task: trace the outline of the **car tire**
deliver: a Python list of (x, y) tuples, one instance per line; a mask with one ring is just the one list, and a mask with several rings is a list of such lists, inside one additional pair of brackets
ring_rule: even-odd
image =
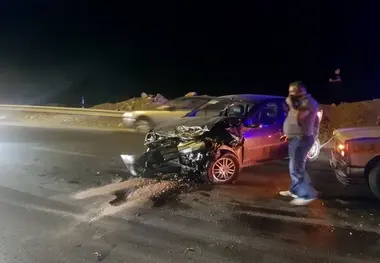
[[(240, 163), (238, 159), (234, 154), (230, 153), (225, 153), (218, 158), (212, 161), (208, 164), (207, 171), (205, 175), (207, 183), (216, 184), (214, 185), (230, 184), (234, 182), (238, 177), (240, 173), (241, 168)], [(228, 170), (220, 170), (223, 169), (228, 169), (229, 166), (231, 168)]]
[(317, 138), (316, 138), (311, 149), (310, 150), (307, 155), (307, 161), (311, 162), (317, 160), (320, 154), (321, 148), (320, 140)]
[(368, 175), (368, 181), (369, 187), (373, 194), (379, 199), (380, 199), (380, 163), (379, 161), (371, 170)]
[(135, 125), (135, 129), (139, 132), (144, 133), (148, 133), (153, 127), (154, 129), (154, 122), (150, 119), (146, 117), (141, 117), (137, 119)]

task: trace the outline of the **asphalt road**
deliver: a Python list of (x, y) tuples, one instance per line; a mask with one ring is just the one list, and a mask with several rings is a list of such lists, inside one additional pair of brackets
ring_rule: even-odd
[[(311, 165), (310, 173), (322, 198), (308, 207), (291, 207), (288, 199), (277, 196), (278, 189), (286, 189), (288, 182), (286, 162), (276, 162), (244, 170), (240, 180), (233, 185), (217, 187), (194, 185), (190, 188), (179, 187), (165, 182), (154, 182), (142, 179), (129, 180), (119, 157), (120, 152), (136, 153), (142, 150), (142, 135), (132, 133), (0, 126), (0, 218), (0, 262), (52, 263), (57, 262), (197, 262), (264, 262), (268, 263), (287, 262), (380, 262), (380, 215), (378, 201), (374, 200), (365, 186), (344, 188), (337, 183), (327, 166), (325, 156)], [(172, 190), (165, 194), (159, 194), (166, 189)]]

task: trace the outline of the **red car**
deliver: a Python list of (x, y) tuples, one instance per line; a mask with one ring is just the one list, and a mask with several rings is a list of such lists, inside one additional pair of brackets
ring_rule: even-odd
[[(195, 109), (183, 118), (175, 119), (158, 125), (146, 135), (145, 144), (148, 150), (138, 157), (127, 155), (120, 155), (132, 174), (137, 175), (143, 173), (161, 173), (169, 167), (178, 167), (183, 172), (190, 172), (201, 175), (206, 181), (216, 184), (223, 184), (230, 183), (237, 179), (241, 169), (246, 167), (276, 159), (285, 159), (288, 155), (287, 143), (282, 132), (282, 127), (287, 114), (287, 110), (285, 102), (285, 97), (247, 94), (248, 95), (232, 95), (219, 97), (211, 100)], [(308, 156), (309, 160), (316, 160), (320, 151), (319, 140), (317, 139)], [(315, 127), (317, 135), (319, 132), (319, 124), (323, 113), (319, 111)]]

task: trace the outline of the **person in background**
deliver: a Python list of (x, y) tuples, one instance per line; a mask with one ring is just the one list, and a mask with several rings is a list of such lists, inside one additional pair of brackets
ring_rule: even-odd
[(341, 72), (339, 68), (338, 68), (334, 71), (334, 75), (329, 79), (329, 83), (341, 83), (341, 78), (340, 74)]
[(336, 68), (338, 69), (335, 69), (334, 73), (329, 79), (329, 92), (330, 98), (332, 103), (339, 103), (345, 100), (346, 95), (347, 91), (343, 92), (342, 91), (342, 85), (341, 72), (340, 68)]
[(291, 180), (290, 190), (280, 191), (279, 194), (283, 196), (288, 196), (293, 198), (290, 204), (297, 205), (306, 205), (316, 199), (317, 195), (316, 191), (311, 184), (311, 181), (306, 170), (306, 161), (307, 155), (313, 144), (316, 136), (314, 127), (317, 116), (318, 108), (318, 104), (314, 98), (308, 94), (306, 88), (302, 82), (294, 82), (289, 85), (289, 95), (285, 101), (289, 108), (289, 111), (285, 120), (283, 129), (288, 141), (289, 161), (289, 169)]

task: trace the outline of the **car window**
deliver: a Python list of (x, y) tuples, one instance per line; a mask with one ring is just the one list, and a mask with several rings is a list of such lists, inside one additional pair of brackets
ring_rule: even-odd
[(229, 101), (225, 100), (211, 100), (199, 107), (189, 114), (188, 116), (195, 117), (215, 116), (218, 116), (222, 110), (226, 108), (226, 106), (228, 106)]
[(232, 103), (230, 99), (213, 99), (195, 109), (186, 116), (191, 117), (208, 117), (219, 116), (224, 109), (223, 115), (241, 117), (245, 116), (247, 112), (251, 109), (255, 102), (236, 102)]
[(264, 104), (258, 109), (254, 109), (253, 107), (251, 114), (250, 112), (250, 117), (247, 118), (245, 122), (246, 122), (246, 125), (251, 125), (254, 123), (265, 125), (271, 125), (275, 123), (276, 123), (278, 116), (278, 105), (274, 102), (268, 102)]
[(287, 115), (287, 114), (289, 111), (290, 110), (288, 105), (287, 104), (285, 100), (284, 99), (281, 103), (282, 108), (283, 112)]
[(165, 107), (169, 107), (171, 106), (181, 110), (191, 110), (205, 103), (211, 99), (207, 98), (202, 98), (196, 97), (198, 98), (192, 97), (182, 97), (184, 98), (179, 98), (169, 101), (168, 104), (164, 105)]
[(186, 103), (187, 108), (191, 110), (197, 107), (198, 107), (203, 104), (210, 100), (211, 99), (205, 98), (192, 98), (194, 99), (189, 99)]
[(275, 123), (278, 115), (278, 111), (277, 104), (275, 103), (269, 102), (271, 103), (266, 103), (260, 110), (259, 120), (261, 124), (266, 125), (270, 125)]
[(287, 115), (289, 111), (289, 107), (286, 103), (284, 99), (283, 101), (278, 102), (278, 117), (279, 121), (284, 121), (287, 116)]
[(227, 108), (227, 116), (233, 116), (240, 117), (245, 115), (246, 109), (246, 105), (244, 104), (235, 104), (234, 102), (234, 104)]
[(188, 114), (187, 115), (187, 116), (192, 117), (202, 117), (215, 115), (215, 116), (219, 115), (220, 111), (224, 109), (226, 107), (227, 103), (226, 101), (217, 100), (213, 99), (195, 108), (193, 111)]

